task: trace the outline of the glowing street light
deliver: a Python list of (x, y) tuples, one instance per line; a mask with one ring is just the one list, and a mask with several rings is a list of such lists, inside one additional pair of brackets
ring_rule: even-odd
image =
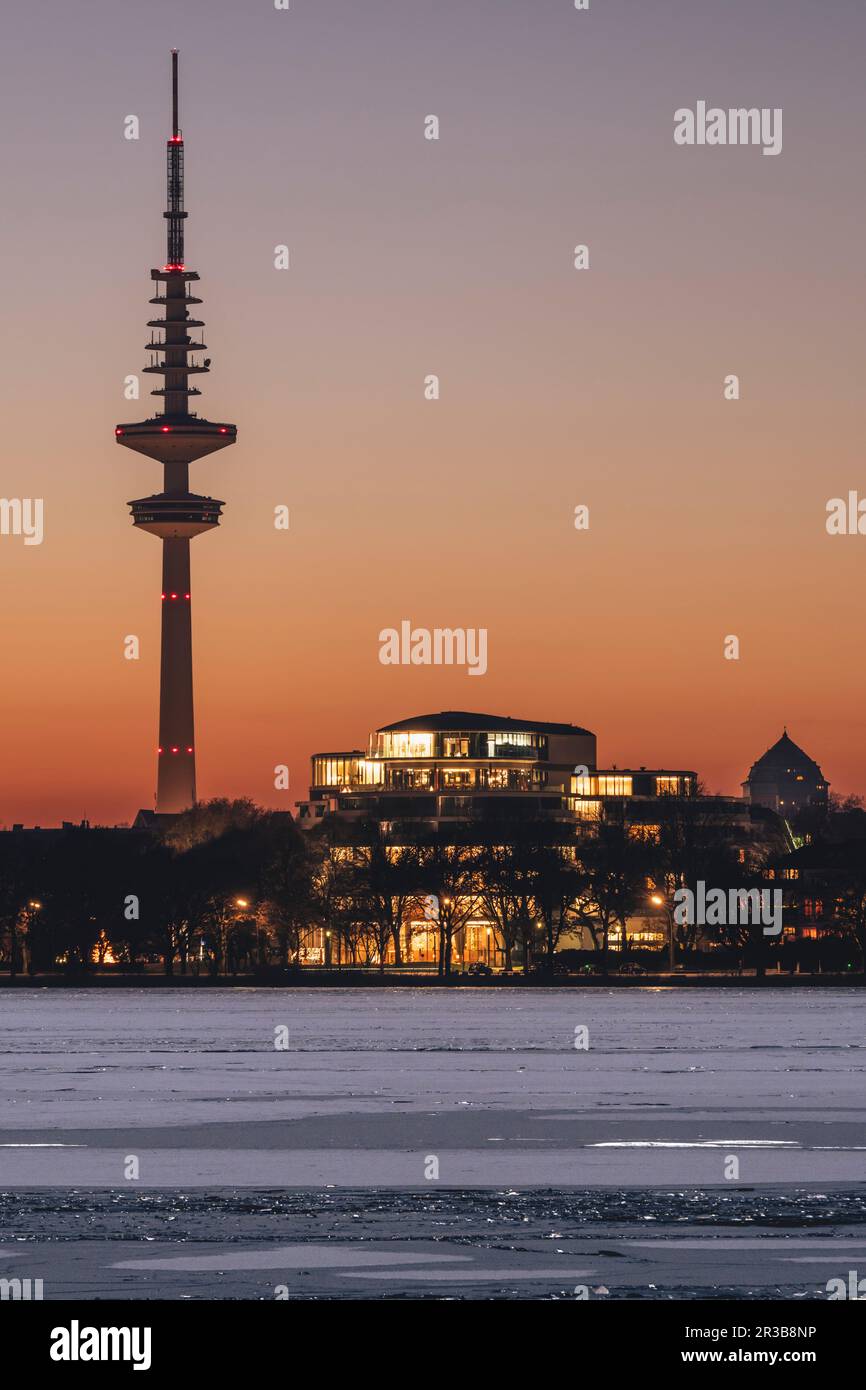
[(670, 973), (673, 973), (675, 969), (675, 950), (674, 917), (669, 904), (664, 896), (657, 893), (651, 895), (650, 900), (655, 906), (666, 906), (669, 926), (668, 941), (669, 969)]

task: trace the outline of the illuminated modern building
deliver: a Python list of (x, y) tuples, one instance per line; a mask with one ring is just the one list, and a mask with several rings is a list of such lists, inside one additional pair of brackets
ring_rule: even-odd
[(585, 729), (568, 724), (539, 722), (461, 711), (445, 711), (385, 725), (371, 734), (367, 749), (313, 755), (310, 800), (298, 804), (299, 823), (308, 826), (328, 815), (391, 821), (411, 819), (436, 822), (512, 813), (563, 815), (568, 811), (565, 799), (576, 769), (594, 770), (596, 757), (596, 737)]
[(746, 780), (742, 785), (744, 794), (751, 804), (766, 807), (787, 819), (808, 805), (827, 805), (828, 785), (818, 764), (790, 739), (785, 729), (781, 738), (754, 763)]
[(652, 824), (659, 799), (691, 799), (697, 795), (697, 774), (692, 771), (673, 770), (621, 769), (616, 767), (571, 777), (567, 806), (572, 815), (581, 822), (591, 823), (603, 820), (606, 812), (615, 805), (627, 808), (627, 823), (636, 826)]
[(367, 749), (314, 754), (309, 800), (297, 804), (299, 824), (308, 828), (329, 815), (382, 822), (421, 821), (435, 824), (497, 816), (551, 817), (588, 826), (603, 819), (606, 809), (626, 805), (629, 823), (651, 822), (658, 798), (689, 798), (697, 795), (697, 774), (693, 771), (596, 768), (596, 735), (576, 725), (516, 719), (457, 710), (413, 717), (380, 728), (370, 735)]
[(202, 302), (189, 289), (200, 277), (184, 265), (184, 144), (178, 121), (177, 51), (172, 53), (173, 124), (167, 147), (167, 263), (150, 273), (157, 292), (150, 302), (163, 308), (164, 316), (150, 319), (149, 364), (143, 371), (163, 377), (163, 384), (150, 393), (162, 400), (164, 410), (144, 422), (119, 424), (115, 431), (117, 442), (163, 464), (163, 491), (129, 503), (135, 528), (157, 536), (162, 542), (162, 615), (158, 770), (156, 808), (158, 813), (178, 813), (196, 801), (191, 618), (190, 539), (218, 527), (223, 502), (189, 491), (189, 464), (236, 441), (236, 426), (203, 419), (189, 409), (190, 398), (201, 393), (189, 380), (209, 371), (210, 358), (197, 358), (207, 348), (200, 334), (204, 322), (190, 315), (190, 308)]
[[(381, 727), (370, 736), (366, 749), (314, 754), (309, 799), (297, 804), (300, 828), (330, 827), (330, 853), (335, 862), (363, 863), (371, 845), (383, 841), (394, 854), (405, 843), (473, 845), (488, 843), (491, 820), (507, 844), (511, 833), (524, 836), (526, 825), (555, 822), (554, 840), (566, 854), (579, 854), (579, 844), (595, 837), (606, 821), (617, 821), (636, 840), (658, 843), (673, 822), (711, 827), (719, 842), (728, 842), (746, 865), (754, 849), (772, 837), (779, 818), (741, 798), (700, 795), (697, 773), (688, 770), (597, 768), (596, 735), (581, 727), (455, 710), (414, 717)], [(454, 959), (466, 967), (478, 962), (494, 967), (504, 963), (503, 935), (482, 910), (469, 916), (454, 936)], [(401, 960), (409, 965), (430, 965), (437, 956), (436, 903), (427, 919), (415, 906), (401, 926)], [(648, 889), (645, 909), (629, 922), (629, 937), (634, 945), (659, 947), (667, 941), (668, 921), (662, 898)], [(310, 932), (300, 958), (311, 965), (339, 962), (340, 941), (319, 927)], [(591, 934), (579, 925), (563, 933), (560, 945), (566, 949), (592, 949)], [(618, 926), (610, 936), (614, 948), (619, 943)]]

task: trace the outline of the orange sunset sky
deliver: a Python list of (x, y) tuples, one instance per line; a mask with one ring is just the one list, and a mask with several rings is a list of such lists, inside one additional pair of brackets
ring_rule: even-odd
[[(866, 488), (863, 458), (864, 6), (766, 2), (605, 4), (578, 15), (567, 3), (385, 1), (296, 5), (288, 13), (205, 0), (185, 4), (57, 3), (18, 8), (2, 61), (3, 437), (0, 496), (44, 498), (44, 543), (0, 535), (2, 745), (0, 823), (123, 822), (154, 801), (159, 665), (160, 545), (132, 528), (125, 502), (161, 488), (160, 466), (115, 445), (114, 424), (152, 414), (145, 375), (140, 402), (123, 400), (123, 378), (145, 366), (150, 268), (164, 261), (164, 142), (169, 130), (169, 47), (181, 49), (181, 116), (187, 155), (187, 265), (197, 271), (212, 368), (198, 410), (238, 425), (238, 444), (191, 467), (191, 487), (226, 501), (223, 525), (191, 546), (199, 796), (244, 795), (284, 809), (306, 794), (310, 753), (363, 746), (371, 728), (416, 713), (455, 708), (578, 723), (597, 733), (600, 763), (697, 769), (710, 791), (736, 792), (752, 761), (788, 727), (839, 793), (866, 792), (865, 536), (829, 537), (824, 526), (828, 499)], [(755, 148), (677, 148), (673, 111), (697, 103), (784, 108), (784, 151), (774, 159)], [(378, 632), (408, 617), (415, 625), (488, 628), (488, 674), (379, 664)], [(290, 765), (291, 791), (274, 791), (273, 767)], [(573, 270), (575, 244), (590, 245), (590, 270)], [(740, 375), (742, 399), (723, 399), (726, 374)], [(273, 269), (276, 244), (290, 245), (291, 270)], [(441, 376), (441, 400), (423, 399), (427, 374)], [(141, 660), (124, 660), (125, 635), (140, 636)], [(126, 114), (140, 116), (141, 139), (122, 138)], [(740, 637), (740, 661), (723, 659), (725, 635)], [(423, 139), (427, 114), (440, 116), (441, 140)], [(274, 530), (276, 505), (290, 506), (290, 531)], [(590, 506), (590, 530), (573, 529), (576, 505)]]

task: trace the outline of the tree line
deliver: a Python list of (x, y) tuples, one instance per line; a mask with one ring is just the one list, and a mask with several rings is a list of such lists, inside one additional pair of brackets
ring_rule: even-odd
[[(9, 972), (88, 971), (105, 963), (136, 970), (157, 959), (166, 974), (229, 974), (295, 966), (314, 935), (327, 933), (332, 961), (375, 966), (402, 965), (412, 923), (435, 935), (438, 973), (450, 975), (459, 934), (474, 919), (492, 923), (507, 968), (552, 967), (564, 936), (579, 931), (606, 970), (615, 940), (620, 963), (634, 947), (629, 934), (637, 918), (655, 919), (672, 938), (679, 960), (710, 944), (752, 954), (760, 969), (766, 961), (760, 927), (735, 922), (711, 929), (673, 920), (675, 890), (702, 881), (727, 891), (784, 885), (789, 901), (821, 890), (832, 929), (850, 940), (866, 963), (866, 838), (836, 845), (830, 881), (822, 858), (803, 881), (783, 877), (790, 847), (781, 835), (744, 847), (705, 798), (671, 799), (655, 808), (652, 828), (635, 825), (618, 802), (590, 829), (569, 823), (502, 816), (438, 828), (343, 821), (332, 817), (303, 834), (286, 814), (266, 811), (247, 800), (201, 802), (157, 832), (72, 827), (56, 832), (0, 834), (0, 961)], [(820, 851), (825, 824), (804, 831), (810, 851)]]

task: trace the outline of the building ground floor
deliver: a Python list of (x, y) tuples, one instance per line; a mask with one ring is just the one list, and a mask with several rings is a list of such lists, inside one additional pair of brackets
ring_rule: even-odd
[[(312, 928), (304, 936), (298, 954), (299, 964), (322, 967), (352, 965), (430, 967), (438, 966), (440, 946), (439, 926), (435, 920), (412, 918), (403, 924), (400, 931), (399, 957), (395, 941), (388, 941), (381, 963), (379, 945), (374, 936), (356, 932), (344, 934), (321, 927)], [(504, 969), (509, 961), (501, 929), (491, 920), (479, 916), (454, 931), (451, 949), (451, 968), (459, 969), (481, 964), (495, 970)], [(626, 927), (630, 949), (660, 949), (667, 944), (667, 925), (652, 918), (634, 918)], [(512, 944), (511, 963), (515, 965), (543, 956), (546, 950), (546, 935), (543, 922), (535, 922), (526, 943), (521, 933)], [(592, 951), (600, 947), (587, 926), (563, 931), (558, 936), (557, 951)], [(608, 943), (611, 950), (622, 950), (622, 931), (617, 927), (611, 930)]]
[[(345, 966), (400, 966), (422, 970), (439, 967), (440, 937), (438, 921), (412, 917), (400, 927), (399, 954), (394, 941), (389, 939), (381, 962), (378, 944), (372, 936), (357, 932), (345, 933), (314, 926), (304, 936), (297, 956), (299, 965), (330, 968)], [(494, 921), (479, 916), (454, 931), (451, 950), (451, 968), (458, 971), (482, 964), (495, 972), (507, 968), (509, 961), (501, 930)], [(668, 922), (661, 915), (631, 918), (626, 926), (628, 953), (667, 951), (670, 943)], [(536, 922), (526, 940), (521, 933), (512, 944), (510, 964), (516, 968), (539, 962), (546, 954), (546, 935), (543, 922)], [(602, 939), (585, 925), (563, 930), (557, 937), (556, 950), (565, 958), (578, 952), (592, 954), (602, 949)], [(815, 948), (824, 937), (813, 925), (793, 924), (785, 927), (779, 939), (767, 944), (786, 948)], [(711, 956), (726, 950), (719, 941), (702, 940), (695, 944), (700, 955)], [(623, 935), (620, 927), (614, 926), (609, 933), (608, 948), (615, 955), (623, 952)]]
[[(372, 937), (354, 933), (348, 936), (319, 927), (312, 929), (306, 934), (299, 951), (299, 964), (316, 966), (369, 965), (377, 966), (381, 963), (379, 945)], [(491, 921), (479, 919), (468, 923), (454, 932), (451, 951), (451, 966), (458, 969), (481, 963), (495, 970), (506, 967), (506, 955), (500, 932)], [(384, 953), (384, 964), (421, 967), (438, 965), (440, 944), (439, 923), (430, 920), (416, 919), (403, 924), (400, 931), (399, 960), (396, 943), (390, 939)]]

